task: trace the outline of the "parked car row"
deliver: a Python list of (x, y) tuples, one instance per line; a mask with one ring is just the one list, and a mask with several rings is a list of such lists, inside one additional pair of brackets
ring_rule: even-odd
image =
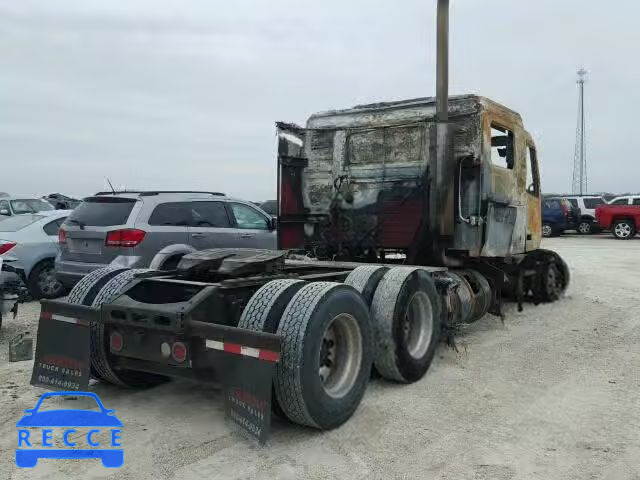
[[(87, 198), (74, 210), (55, 210), (50, 206), (36, 212), (34, 208), (24, 213), (10, 215), (0, 223), (0, 302), (4, 302), (4, 311), (10, 306), (9, 300), (17, 301), (16, 280), (20, 280), (28, 289), (32, 298), (54, 298), (62, 295), (85, 275), (94, 270), (108, 265), (167, 270), (175, 269), (183, 255), (208, 248), (248, 248), (273, 249), (277, 248), (276, 231), (276, 218), (268, 214), (255, 204), (214, 192), (152, 191), (102, 192)], [(3, 201), (11, 202), (10, 197), (2, 197)]]
[[(543, 236), (547, 237), (560, 235), (567, 230), (574, 230), (580, 234), (588, 234), (595, 233), (605, 230), (611, 230), (615, 238), (622, 238), (618, 234), (626, 234), (628, 239), (634, 236), (640, 224), (632, 222), (634, 215), (628, 212), (636, 212), (633, 208), (629, 211), (615, 215), (612, 221), (605, 215), (601, 221), (596, 213), (600, 207), (617, 206), (640, 206), (640, 196), (628, 195), (613, 198), (608, 202), (601, 196), (590, 195), (584, 196), (574, 195), (576, 196), (548, 196), (543, 199), (542, 219), (543, 225)], [(616, 220), (627, 225), (623, 228), (619, 227), (617, 231), (612, 227)], [(605, 207), (602, 211), (609, 211)]]

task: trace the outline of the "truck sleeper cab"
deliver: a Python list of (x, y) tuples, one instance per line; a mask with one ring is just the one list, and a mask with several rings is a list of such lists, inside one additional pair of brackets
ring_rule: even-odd
[[(410, 264), (456, 264), (456, 258), (482, 257), (499, 258), (522, 254), (538, 249), (541, 238), (540, 181), (535, 145), (518, 114), (484, 97), (466, 95), (449, 98), (450, 144), (446, 163), (438, 166), (435, 152), (437, 139), (434, 97), (367, 105), (311, 115), (305, 128), (280, 123), (279, 170), (280, 248), (298, 248), (329, 258), (383, 259), (387, 253), (403, 253)], [(433, 254), (433, 244), (440, 242), (443, 255)]]

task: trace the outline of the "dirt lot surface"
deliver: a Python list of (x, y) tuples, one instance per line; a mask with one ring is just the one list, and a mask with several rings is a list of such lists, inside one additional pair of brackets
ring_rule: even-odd
[[(459, 340), (460, 352), (443, 347), (427, 376), (416, 384), (403, 387), (374, 379), (354, 417), (341, 428), (323, 433), (276, 421), (271, 445), (260, 449), (239, 435), (224, 421), (221, 394), (217, 389), (176, 381), (149, 391), (125, 391), (99, 384), (93, 387), (108, 408), (113, 408), (123, 423), (124, 466), (120, 469), (105, 469), (98, 460), (41, 460), (34, 469), (18, 469), (13, 462), (17, 436), (15, 424), (26, 408), (31, 408), (43, 390), (28, 386), (32, 362), (8, 363), (8, 340), (19, 332), (36, 327), (37, 304), (25, 305), (17, 319), (6, 319), (0, 334), (0, 478), (22, 479), (95, 478), (133, 479), (219, 479), (271, 478), (294, 479), (398, 478), (499, 480), (506, 479), (640, 479), (640, 239), (623, 242), (602, 236), (594, 237), (563, 237), (546, 241), (544, 246), (560, 252), (572, 270), (573, 278), (567, 297), (556, 303), (538, 306), (527, 305), (521, 314), (509, 305), (505, 322), (490, 316), (467, 328)], [(82, 400), (60, 400), (71, 408), (81, 408)]]

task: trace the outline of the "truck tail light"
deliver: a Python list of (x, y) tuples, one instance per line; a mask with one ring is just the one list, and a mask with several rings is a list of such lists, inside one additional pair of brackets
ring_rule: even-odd
[(60, 228), (58, 231), (58, 241), (60, 245), (66, 244), (67, 243), (67, 239), (66, 237), (67, 233), (64, 229)]
[(4, 254), (13, 248), (18, 244), (14, 242), (2, 242), (4, 243), (0, 243), (0, 255)]
[(146, 234), (145, 231), (137, 229), (122, 229), (108, 232), (106, 237), (105, 244), (106, 246), (117, 247), (134, 247), (140, 244), (143, 240)]
[(124, 343), (123, 337), (119, 332), (115, 331), (111, 333), (110, 338), (110, 349), (115, 352), (119, 352), (122, 351)]
[(187, 349), (185, 344), (181, 342), (176, 342), (172, 345), (171, 352), (171, 356), (175, 361), (180, 363), (185, 361), (187, 357)]

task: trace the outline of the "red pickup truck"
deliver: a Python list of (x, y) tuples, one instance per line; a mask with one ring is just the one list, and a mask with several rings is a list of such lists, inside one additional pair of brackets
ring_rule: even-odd
[(625, 240), (633, 238), (640, 226), (640, 205), (619, 205), (605, 204), (597, 206), (595, 211), (597, 222), (603, 229), (611, 230), (614, 237), (618, 239)]

